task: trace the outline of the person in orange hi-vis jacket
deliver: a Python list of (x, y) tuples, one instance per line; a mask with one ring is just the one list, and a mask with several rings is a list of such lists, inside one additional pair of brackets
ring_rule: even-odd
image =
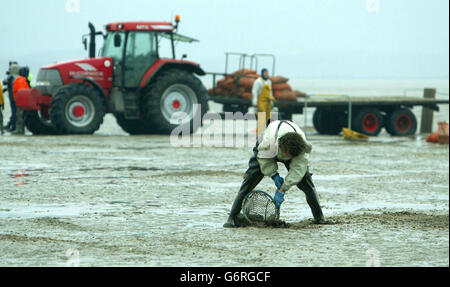
[[(29, 68), (27, 67), (22, 67), (19, 71), (19, 76), (15, 79), (13, 87), (13, 92), (14, 98), (17, 104), (17, 92), (22, 89), (29, 89), (30, 87), (28, 83), (27, 78), (29, 72)], [(19, 135), (24, 135), (25, 132), (24, 127), (24, 123), (23, 110), (18, 107), (17, 106), (16, 121), (16, 130), (12, 132), (12, 134)]]

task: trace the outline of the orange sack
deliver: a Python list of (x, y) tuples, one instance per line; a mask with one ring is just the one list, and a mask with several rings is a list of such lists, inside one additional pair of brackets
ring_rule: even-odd
[(245, 99), (249, 99), (251, 100), (253, 96), (252, 93), (248, 92), (245, 92), (240, 95), (240, 96)]
[(231, 75), (235, 76), (241, 74), (249, 75), (250, 74), (257, 74), (255, 70), (243, 69), (241, 69), (236, 71)]
[(297, 93), (294, 91), (285, 90), (283, 91), (275, 91), (274, 93), (274, 97), (279, 100), (285, 100), (296, 101), (297, 99)]
[(274, 84), (273, 86), (273, 90), (276, 91), (286, 91), (284, 90), (292, 91), (292, 89), (290, 85), (286, 83), (281, 83), (283, 84)]
[(275, 77), (270, 77), (270, 79), (273, 85), (278, 84), (283, 84), (288, 82), (289, 80), (289, 79), (282, 76), (273, 76)]
[(234, 79), (230, 78), (231, 79), (227, 79), (223, 82), (222, 83), (220, 86), (221, 87), (229, 89), (233, 88), (234, 84)]
[(224, 81), (222, 85), (217, 85), (228, 89), (237, 89), (237, 87), (242, 88), (249, 89), (251, 90), (256, 79), (257, 78), (247, 77), (235, 77), (237, 78), (228, 79)]
[(426, 142), (433, 143), (438, 143), (439, 141), (439, 133), (437, 132), (433, 133), (432, 133), (427, 137)]
[(216, 86), (216, 87), (220, 87), (223, 86), (224, 83), (226, 79), (224, 78), (225, 79), (221, 79), (217, 81)]
[(212, 94), (213, 91), (215, 92), (214, 93), (218, 95), (225, 94), (226, 94), (225, 90), (224, 89), (220, 87), (217, 87), (213, 90), (211, 89), (211, 91), (207, 91), (210, 93), (208, 94)]
[(240, 96), (244, 93), (248, 93), (247, 92), (251, 93), (251, 90), (246, 88), (241, 88), (237, 89), (237, 87), (233, 87), (233, 88), (227, 90), (229, 94), (237, 95)]
[(239, 83), (239, 87), (252, 88), (254, 83), (256, 79), (254, 78), (250, 78), (244, 77), (237, 80), (236, 79), (235, 84)]

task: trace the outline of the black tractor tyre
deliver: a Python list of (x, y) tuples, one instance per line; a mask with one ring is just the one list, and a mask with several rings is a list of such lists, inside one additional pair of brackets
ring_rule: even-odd
[(58, 135), (59, 133), (57, 129), (52, 123), (50, 119), (46, 119), (42, 117), (38, 111), (24, 111), (24, 123), (26, 127), (32, 134), (37, 135)]
[(407, 136), (414, 135), (417, 130), (417, 121), (416, 117), (410, 109), (399, 109), (387, 114), (385, 126), (386, 130), (390, 135), (397, 136)]
[(62, 87), (57, 91), (50, 104), (50, 113), (51, 121), (62, 134), (92, 134), (99, 129), (100, 125), (102, 124), (105, 113), (105, 104), (99, 92), (94, 88), (85, 84), (71, 84)]
[(115, 117), (118, 124), (123, 130), (131, 135), (138, 135), (153, 134), (156, 132), (150, 128), (143, 120), (133, 120), (125, 119), (123, 114), (114, 114)]
[(375, 108), (363, 108), (355, 113), (355, 115), (352, 120), (352, 129), (360, 133), (370, 136), (378, 136), (382, 129), (384, 125), (384, 118), (379, 110)]
[[(198, 78), (191, 73), (181, 70), (174, 69), (162, 72), (150, 84), (147, 92), (143, 96), (142, 103), (143, 111), (142, 109), (143, 118), (147, 125), (151, 127), (159, 134), (170, 134), (175, 128), (180, 127), (181, 130), (189, 129), (190, 133), (194, 133), (201, 126), (203, 117), (208, 110), (208, 94), (206, 89)], [(184, 117), (182, 122), (171, 122), (173, 114), (180, 111), (188, 114), (189, 118)], [(200, 109), (194, 109), (193, 104), (200, 104)], [(200, 120), (198, 126), (195, 120), (198, 116)]]
[(319, 134), (332, 135), (336, 135), (340, 134), (342, 130), (342, 126), (340, 122), (340, 114), (337, 112), (317, 108), (313, 115), (313, 123), (314, 127)]

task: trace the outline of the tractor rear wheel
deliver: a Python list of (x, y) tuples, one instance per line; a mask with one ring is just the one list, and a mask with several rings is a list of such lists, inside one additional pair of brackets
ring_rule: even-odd
[(42, 113), (41, 111), (25, 111), (24, 114), (24, 123), (28, 130), (35, 135), (55, 135), (59, 134), (57, 129), (56, 128), (52, 123), (49, 117), (45, 117)]
[(97, 90), (90, 86), (83, 84), (71, 84), (62, 87), (57, 91), (50, 104), (50, 116), (52, 122), (61, 133), (66, 134), (92, 134), (98, 130), (103, 121), (105, 110), (104, 102)]
[[(208, 107), (207, 99), (208, 95), (207, 91), (199, 79), (189, 72), (181, 70), (170, 70), (162, 72), (150, 84), (148, 91), (144, 94), (143, 101), (143, 113), (145, 124), (161, 134), (170, 134), (175, 128), (180, 127), (188, 129), (190, 133), (194, 133), (201, 125), (203, 115), (207, 113)], [(193, 121), (198, 117), (199, 121)]]
[(384, 119), (379, 110), (375, 108), (365, 108), (356, 113), (356, 116), (352, 120), (352, 128), (356, 131), (364, 134), (370, 136), (377, 136), (381, 131), (383, 127), (384, 123)]
[(417, 120), (415, 116), (410, 109), (398, 109), (388, 114), (386, 118), (386, 131), (390, 134), (394, 136), (404, 136), (415, 135), (417, 128)]

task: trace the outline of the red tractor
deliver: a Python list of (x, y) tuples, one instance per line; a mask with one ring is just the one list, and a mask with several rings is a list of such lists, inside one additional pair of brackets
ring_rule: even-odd
[[(206, 89), (195, 75), (205, 75), (199, 64), (181, 59), (176, 59), (175, 50), (175, 42), (193, 42), (197, 40), (176, 33), (180, 17), (176, 16), (175, 24), (168, 22), (120, 22), (106, 25), (106, 34), (96, 31), (93, 25), (89, 23), (90, 32), (89, 59), (70, 61), (46, 66), (41, 68), (37, 77), (36, 84), (33, 89), (19, 91), (17, 97), (17, 105), (25, 111), (25, 122), (28, 129), (34, 134), (91, 134), (98, 130), (103, 121), (105, 113), (113, 113), (119, 125), (129, 134), (168, 134), (175, 128), (181, 125), (189, 125), (190, 131), (194, 132), (199, 126), (194, 126), (194, 117), (202, 117), (208, 110), (208, 95)], [(166, 40), (170, 41), (172, 58), (160, 58), (159, 53), (160, 42)], [(96, 57), (95, 40), (97, 35), (104, 35), (104, 47), (100, 50), (101, 57)], [(86, 34), (82, 40), (87, 49)]]

